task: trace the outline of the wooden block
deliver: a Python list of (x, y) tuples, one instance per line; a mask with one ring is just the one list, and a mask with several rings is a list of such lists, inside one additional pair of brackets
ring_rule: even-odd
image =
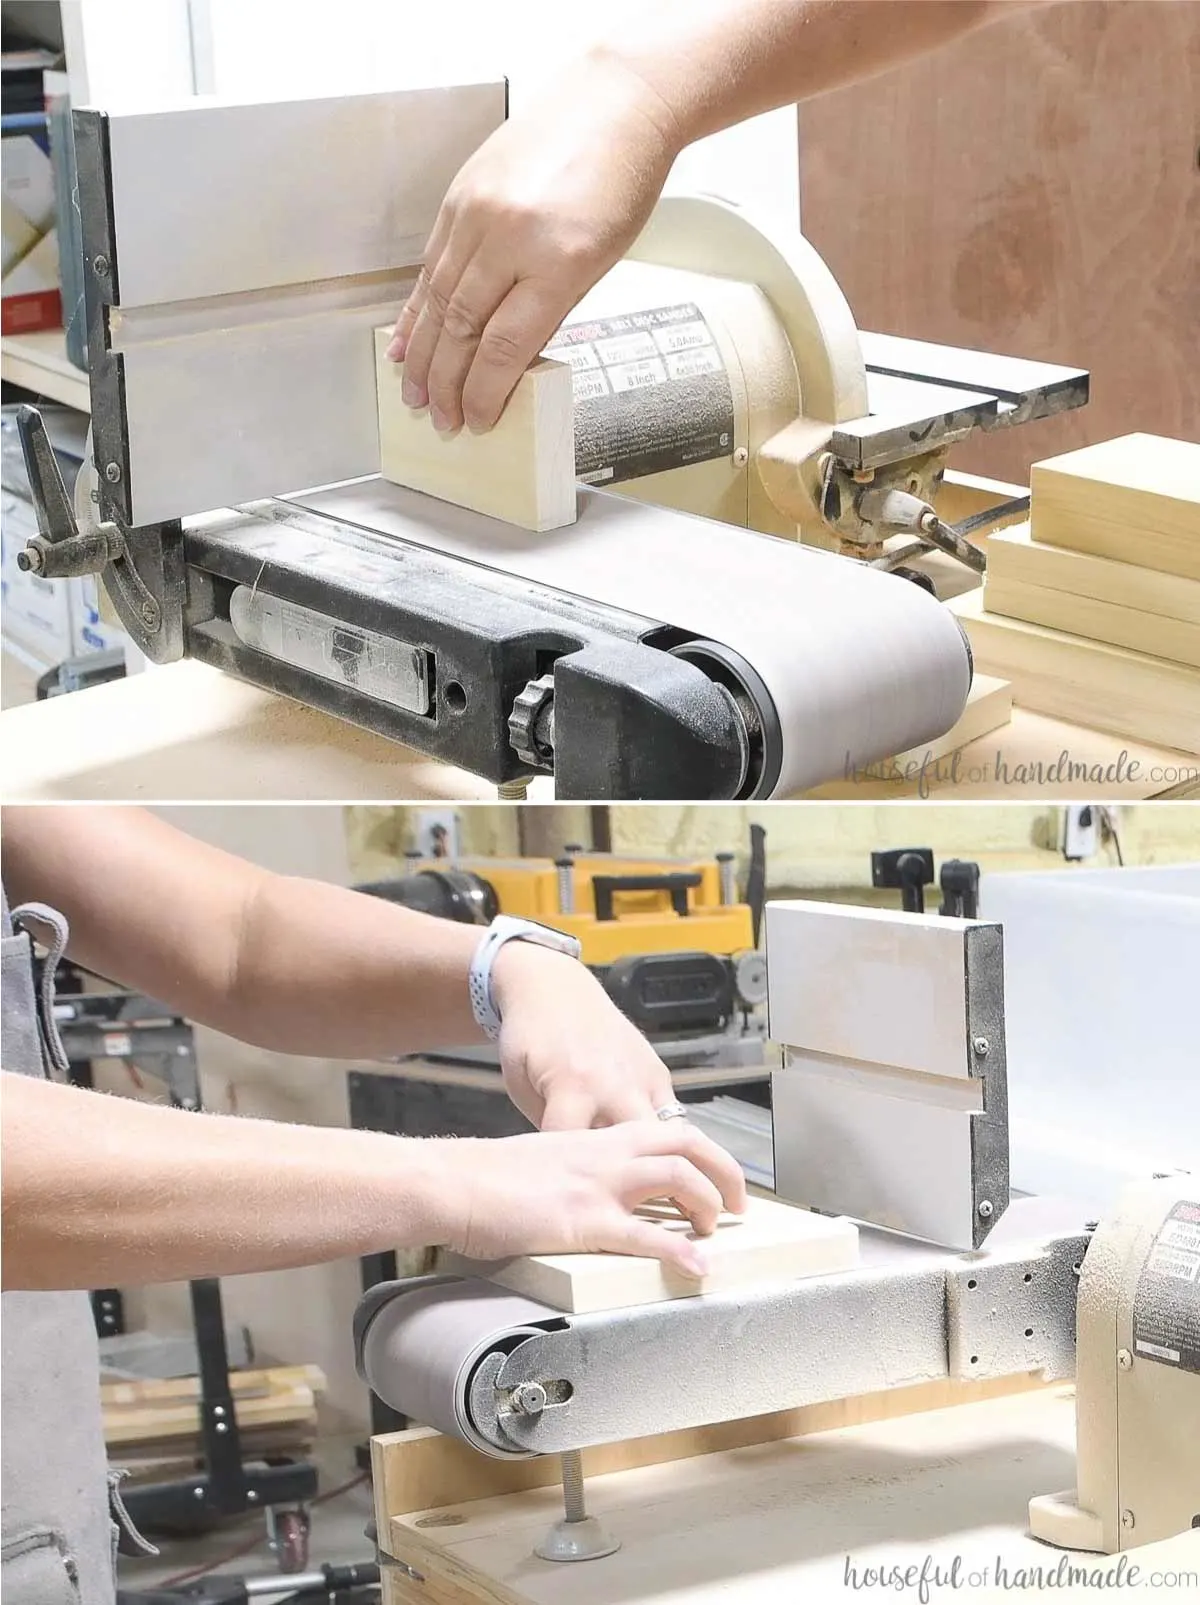
[(948, 603), (968, 632), (978, 670), (1009, 679), (1018, 704), (1042, 713), (1191, 753), (1200, 752), (1200, 671), (1156, 657), (985, 612), (978, 590)]
[[(173, 1378), (117, 1379), (102, 1381), (100, 1386), (102, 1406), (139, 1406), (160, 1402), (174, 1403), (199, 1400), (200, 1380), (197, 1375)], [(315, 1393), (325, 1391), (326, 1379), (322, 1369), (314, 1364), (233, 1370), (229, 1376), (230, 1391), (235, 1399), (253, 1396), (265, 1397), (271, 1393), (305, 1386)]]
[(1007, 681), (983, 674), (975, 674), (963, 713), (953, 727), (943, 736), (922, 746), (900, 754), (882, 767), (889, 772), (904, 775), (911, 769), (914, 778), (918, 776), (922, 767), (936, 762), (967, 744), (1008, 724), (1012, 713), (1012, 689)]
[[(200, 1464), (205, 1457), (202, 1435), (198, 1431), (175, 1438), (148, 1440), (144, 1443), (123, 1444), (109, 1448), (109, 1460), (144, 1481), (165, 1480), (166, 1468)], [(292, 1460), (310, 1454), (318, 1432), (318, 1417), (313, 1411), (308, 1417), (279, 1427), (252, 1428), (239, 1433), (239, 1447), (243, 1464), (255, 1459), (285, 1455)]]
[[(586, 1477), (655, 1465), (998, 1397), (1006, 1397), (1049, 1387), (1037, 1373), (1020, 1373), (1010, 1377), (971, 1381), (941, 1379), (698, 1427), (590, 1447), (581, 1452)], [(464, 1441), (422, 1426), (372, 1437), (371, 1448), (376, 1517), (382, 1534), (392, 1518), (424, 1509), (556, 1485), (562, 1473), (556, 1456), (537, 1456), (527, 1459), (499, 1459), (481, 1454)]]
[(1034, 465), (1031, 476), (1031, 526), (1034, 539), (1200, 581), (1200, 444), (1150, 435), (1135, 434), (1083, 448)]
[[(103, 1427), (106, 1444), (114, 1446), (184, 1438), (200, 1431), (200, 1414), (198, 1386), (190, 1398), (178, 1394), (129, 1400), (129, 1390), (138, 1384), (109, 1384), (110, 1396), (103, 1403)], [(290, 1378), (300, 1371), (300, 1379), (242, 1392), (232, 1390), (236, 1422), (243, 1431), (301, 1422), (309, 1430), (315, 1422), (315, 1391), (303, 1374), (308, 1368), (286, 1368)]]
[(375, 330), (381, 477), (533, 531), (543, 532), (574, 523), (576, 510), (572, 376), (569, 365), (541, 358), (523, 375), (494, 430), (476, 436), (466, 429), (449, 439), (436, 432), (427, 412), (414, 412), (401, 399), (403, 368), (383, 356), (392, 335), (390, 329)]
[(1106, 602), (1143, 613), (1200, 624), (1200, 581), (1053, 545), (1033, 540), (1028, 521), (1012, 529), (993, 533), (988, 542), (988, 584), (998, 579), (1041, 587)]
[(1200, 666), (1200, 625), (1156, 615), (1102, 600), (989, 575), (984, 587), (983, 601), (987, 612), (1123, 647), (1193, 667)]
[[(803, 1276), (852, 1268), (858, 1261), (858, 1229), (849, 1221), (821, 1216), (768, 1199), (752, 1198), (744, 1217), (723, 1216), (711, 1238), (702, 1240), (711, 1263), (709, 1275), (700, 1281), (673, 1273), (655, 1259), (611, 1254), (578, 1254), (527, 1256), (482, 1265), (449, 1253), (439, 1259), (439, 1269), (455, 1274), (481, 1276), (501, 1286), (572, 1314), (647, 1304), (733, 1288), (774, 1283)], [(665, 1230), (691, 1231), (687, 1222), (668, 1216), (663, 1221)]]

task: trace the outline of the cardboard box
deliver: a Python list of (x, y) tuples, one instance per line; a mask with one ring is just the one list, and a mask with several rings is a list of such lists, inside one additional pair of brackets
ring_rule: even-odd
[(124, 647), (127, 640), (126, 633), (105, 616), (101, 608), (101, 586), (97, 576), (89, 575), (70, 580), (70, 593), (72, 652), (73, 656), (83, 656), (88, 653)]
[(0, 284), (3, 334), (7, 336), (56, 328), (62, 324), (62, 310), (53, 170), (45, 114), (26, 114), (2, 119), (3, 149), (1, 190), (3, 243)]
[(18, 569), (16, 558), (30, 537), (38, 532), (33, 505), (6, 490), (2, 493), (2, 517), (0, 521), (0, 594), (3, 606), (2, 631), (5, 646), (14, 649), (24, 662), (39, 669), (53, 668), (73, 655), (71, 596), (68, 581), (47, 580)]

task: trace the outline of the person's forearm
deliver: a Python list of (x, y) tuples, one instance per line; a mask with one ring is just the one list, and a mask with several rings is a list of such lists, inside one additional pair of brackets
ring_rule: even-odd
[(448, 1238), (446, 1177), (438, 1175), (439, 1152), (447, 1145), (349, 1130), (299, 1127), (258, 1120), (193, 1114), (5, 1073), (3, 1079), (3, 1270), (5, 1288), (88, 1288), (140, 1284), (290, 1267), (401, 1247), (441, 1244)]
[[(467, 979), (470, 959), (483, 932), (324, 883), (274, 875), (203, 843), (138, 810), (6, 808), (4, 812), (6, 884), (13, 900), (43, 900), (62, 910), (71, 922), (71, 957), (101, 976), (147, 993), (192, 1019), (273, 1051), (352, 1058), (389, 1058), (420, 1049), (483, 1041), (470, 1009)], [(510, 945), (495, 962), (494, 992), (502, 1013), (508, 992), (537, 963), (543, 972), (574, 962), (561, 955)]]
[[(228, 991), (213, 998), (204, 1016), (229, 1034), (275, 1051), (347, 1058), (388, 1058), (419, 1050), (485, 1041), (471, 1008), (467, 972), (483, 933), (482, 928), (424, 915), (388, 902), (317, 882), (265, 875), (247, 906), (240, 932), (236, 965)], [(531, 967), (576, 970), (573, 959), (514, 942), (500, 951), (493, 968), (493, 996), (503, 1014), (508, 990)]]
[(702, 1237), (714, 1231), (722, 1209), (745, 1209), (745, 1183), (734, 1160), (686, 1121), (633, 1120), (596, 1131), (570, 1131), (496, 1139), (410, 1139), (353, 1130), (303, 1127), (173, 1110), (6, 1072), (3, 1085), (2, 1157), (3, 1286), (15, 1290), (89, 1289), (274, 1270), (405, 1247), (447, 1247), (483, 1260), (525, 1253), (604, 1251), (655, 1255), (692, 1276), (706, 1273), (701, 1246), (635, 1214), (649, 1200), (673, 1197)]
[(1041, 0), (673, 0), (640, 9), (637, 24), (594, 46), (590, 60), (599, 67), (608, 64), (637, 76), (658, 103), (677, 149), (761, 113), (868, 78), (960, 36), (1006, 13), (1023, 9)]

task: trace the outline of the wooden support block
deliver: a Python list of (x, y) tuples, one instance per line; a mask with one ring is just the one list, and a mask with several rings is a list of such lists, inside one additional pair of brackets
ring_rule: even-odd
[[(656, 1259), (612, 1254), (577, 1254), (526, 1256), (484, 1265), (450, 1254), (440, 1256), (439, 1269), (453, 1274), (477, 1276), (561, 1310), (579, 1313), (641, 1305), (739, 1287), (776, 1283), (803, 1276), (852, 1268), (858, 1261), (858, 1230), (849, 1220), (828, 1218), (769, 1199), (752, 1198), (743, 1217), (723, 1216), (712, 1236), (702, 1241), (710, 1260), (710, 1274), (700, 1281), (674, 1273)], [(690, 1231), (687, 1221), (667, 1215), (663, 1222), (665, 1230)]]
[[(191, 1378), (102, 1383), (103, 1430), (106, 1443), (111, 1447), (186, 1440), (200, 1434), (199, 1379)], [(295, 1427), (310, 1437), (316, 1426), (316, 1396), (325, 1386), (324, 1374), (315, 1365), (235, 1372), (230, 1377), (236, 1424), (244, 1434), (267, 1428)]]
[(576, 508), (572, 375), (568, 364), (541, 358), (522, 377), (495, 429), (476, 436), (466, 429), (449, 439), (435, 431), (428, 412), (415, 412), (402, 402), (403, 367), (387, 360), (384, 354), (391, 337), (390, 329), (375, 330), (381, 477), (533, 531), (544, 532), (575, 522)]
[(1031, 475), (1031, 524), (1034, 539), (1200, 581), (1200, 444), (1135, 433), (1034, 464)]
[(1044, 626), (1095, 641), (1104, 642), (1190, 666), (1200, 667), (1200, 625), (1156, 615), (1102, 600), (989, 575), (984, 587), (983, 604), (989, 613)]
[[(185, 1437), (201, 1431), (199, 1404), (180, 1404), (105, 1411), (103, 1417), (104, 1441), (110, 1446), (114, 1446)], [(299, 1388), (261, 1398), (234, 1399), (234, 1412), (239, 1428), (248, 1431), (253, 1428), (301, 1423), (310, 1431), (316, 1402), (310, 1389)]]
[(978, 670), (1008, 678), (1018, 704), (1048, 715), (1189, 753), (1200, 752), (1200, 670), (1134, 651), (989, 613), (983, 610), (981, 593), (975, 590), (948, 603), (968, 632)]
[[(179, 1377), (102, 1380), (100, 1387), (102, 1406), (140, 1406), (152, 1403), (196, 1401), (200, 1398), (201, 1384), (197, 1375)], [(253, 1396), (265, 1397), (271, 1393), (304, 1386), (315, 1393), (324, 1392), (327, 1378), (316, 1364), (262, 1368), (251, 1368), (231, 1371), (229, 1377), (230, 1392), (235, 1399)]]
[(1027, 521), (1012, 529), (993, 533), (988, 542), (988, 584), (1000, 580), (1041, 587), (1112, 604), (1139, 612), (1200, 625), (1200, 581), (1037, 541), (1033, 541)]
[(1009, 724), (1012, 712), (1012, 689), (1007, 681), (983, 674), (975, 674), (963, 713), (953, 727), (944, 736), (901, 754), (882, 767), (887, 772), (907, 777), (911, 768), (911, 778), (918, 778), (921, 769), (957, 751), (965, 745)]
[[(587, 1477), (654, 1465), (994, 1398), (1021, 1394), (1049, 1386), (1035, 1373), (1020, 1373), (1011, 1377), (978, 1381), (956, 1381), (948, 1378), (688, 1429), (591, 1447), (581, 1452)], [(562, 1473), (557, 1455), (525, 1459), (501, 1459), (481, 1454), (464, 1441), (422, 1426), (372, 1437), (371, 1448), (375, 1511), (381, 1535), (392, 1518), (416, 1511), (556, 1485)]]

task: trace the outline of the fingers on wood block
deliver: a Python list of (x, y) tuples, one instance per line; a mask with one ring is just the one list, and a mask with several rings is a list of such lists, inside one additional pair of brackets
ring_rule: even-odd
[(402, 400), (403, 366), (385, 358), (391, 330), (375, 330), (381, 477), (538, 533), (573, 524), (576, 514), (572, 377), (569, 365), (542, 358), (523, 375), (495, 428), (478, 436), (465, 429), (450, 438), (435, 431), (428, 411), (414, 411)]
[[(716, 1231), (702, 1240), (710, 1265), (709, 1275), (700, 1280), (681, 1275), (652, 1258), (612, 1254), (576, 1254), (527, 1256), (482, 1265), (454, 1255), (443, 1256), (438, 1268), (449, 1273), (481, 1276), (501, 1286), (570, 1313), (583, 1313), (659, 1302), (706, 1293), (762, 1285), (853, 1268), (858, 1262), (858, 1229), (848, 1220), (823, 1216), (768, 1199), (751, 1198), (745, 1216), (722, 1216)], [(664, 1231), (691, 1231), (689, 1221), (665, 1208), (660, 1212)]]

